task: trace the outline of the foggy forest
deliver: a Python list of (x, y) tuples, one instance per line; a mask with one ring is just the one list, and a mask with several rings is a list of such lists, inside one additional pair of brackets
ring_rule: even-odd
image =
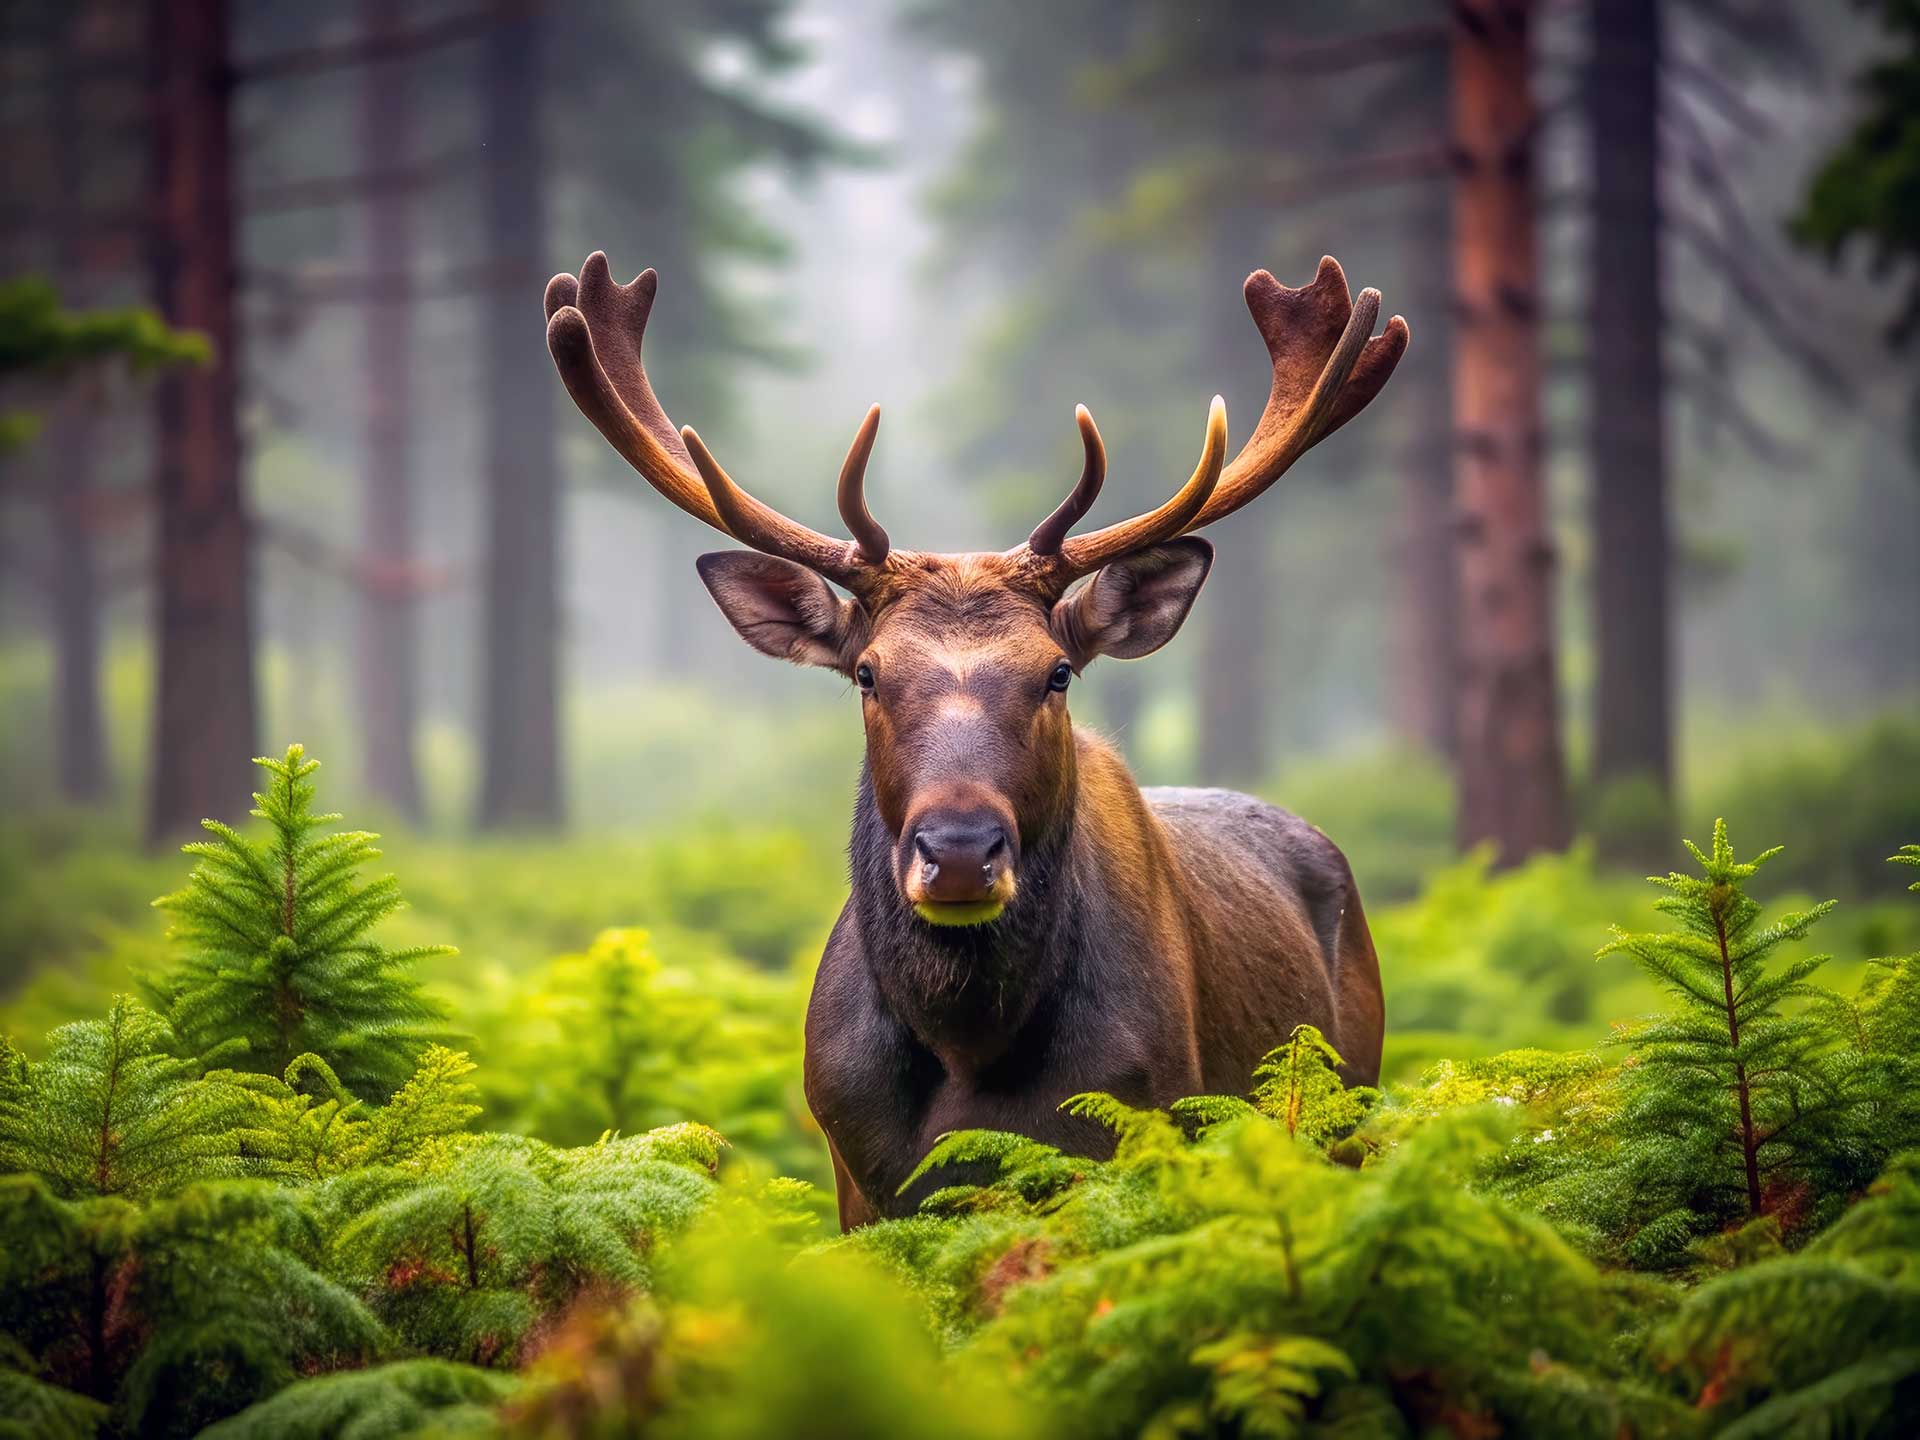
[[(1920, 1428), (1920, 11), (1904, 0), (0, 0), (0, 1436), (1895, 1436)], [(1032, 651), (1018, 749), (970, 752), (908, 707), (911, 666), (1000, 715), (999, 680), (965, 678)], [(1000, 838), (968, 852), (989, 888), (940, 888), (940, 837), (920, 770), (944, 755)], [(903, 1007), (902, 956), (960, 965), (940, 1011), (1000, 986), (963, 1044)], [(1306, 954), (1334, 1007), (1242, 997), (1269, 958)], [(1024, 608), (929, 600), (940, 556), (1011, 581)], [(1191, 1031), (1157, 1051), (1126, 997), (1184, 987)], [(1235, 886), (1275, 824), (1279, 919)], [(1076, 795), (1049, 871), (1035, 785)], [(1216, 852), (1164, 806), (1215, 807)], [(871, 1010), (832, 1009), (870, 969)]]

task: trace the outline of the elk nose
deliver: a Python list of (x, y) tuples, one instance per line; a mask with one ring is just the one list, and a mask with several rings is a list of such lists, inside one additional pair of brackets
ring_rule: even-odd
[(996, 819), (933, 817), (916, 830), (914, 841), (917, 887), (924, 899), (940, 903), (976, 902), (987, 897), (1011, 861), (1006, 830)]

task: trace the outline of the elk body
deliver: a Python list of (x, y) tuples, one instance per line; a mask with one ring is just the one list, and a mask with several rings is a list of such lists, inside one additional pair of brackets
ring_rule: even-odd
[(1373, 337), (1380, 295), (1366, 289), (1355, 303), (1333, 259), (1301, 290), (1255, 272), (1245, 298), (1273, 359), (1272, 391), (1251, 440), (1227, 462), (1224, 403), (1214, 397), (1200, 460), (1188, 482), (1157, 510), (1082, 536), (1069, 533), (1092, 506), (1105, 476), (1104, 446), (1084, 406), (1078, 413), (1086, 466), (1071, 494), (1022, 544), (1006, 552), (944, 555), (897, 550), (866, 508), (862, 483), (880, 412), (868, 412), (841, 472), (837, 500), (852, 541), (835, 540), (778, 514), (736, 485), (691, 429), (674, 430), (641, 366), (641, 342), (658, 281), (651, 270), (619, 286), (600, 253), (547, 286), (548, 345), (572, 398), (612, 445), (670, 502), (751, 549), (703, 555), (699, 574), (734, 628), (758, 651), (839, 672), (857, 685), (868, 740), (850, 835), (851, 894), (826, 946), (806, 1020), (805, 1093), (832, 1151), (842, 1225), (910, 1212), (933, 1177), (900, 1194), (902, 1184), (941, 1133), (975, 1127), (1015, 1131), (1090, 1156), (1110, 1151), (1108, 1132), (1058, 1110), (1068, 1096), (1096, 1089), (1143, 1107), (1202, 1092), (1242, 1093), (1260, 1057), (1301, 1023), (1313, 1023), (1342, 1051), (1351, 1081), (1377, 1079), (1384, 1016), (1377, 962), (1353, 878), (1339, 849), (1310, 825), (1261, 801), (1225, 790), (1141, 789), (1109, 744), (1071, 725), (1065, 693), (1095, 657), (1140, 658), (1168, 642), (1185, 618), (1213, 561), (1212, 545), (1190, 534), (1256, 499), (1304, 451), (1356, 414), (1383, 386), (1408, 342), (1399, 316)]

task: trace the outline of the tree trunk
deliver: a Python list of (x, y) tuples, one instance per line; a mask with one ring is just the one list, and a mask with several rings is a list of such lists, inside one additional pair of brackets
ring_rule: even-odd
[(1454, 755), (1458, 704), (1458, 591), (1452, 530), (1453, 470), (1449, 447), (1440, 441), (1452, 427), (1450, 373), (1450, 256), (1446, 245), (1447, 195), (1437, 185), (1422, 197), (1407, 233), (1408, 309), (1422, 317), (1422, 344), (1397, 378), (1402, 426), (1401, 528), (1396, 566), (1399, 578), (1396, 675), (1392, 700), (1398, 733), (1439, 757)]
[(154, 0), (150, 42), (154, 82), (154, 296), (168, 323), (207, 335), (215, 355), (210, 365), (172, 369), (159, 385), (156, 484), (158, 540), (155, 574), (157, 641), (154, 740), (148, 834), (154, 842), (178, 836), (206, 816), (236, 819), (244, 812), (256, 735), (248, 523), (242, 490), (236, 410), (239, 360), (234, 308), (234, 208), (229, 101), (229, 21), (227, 0)]
[(100, 685), (101, 596), (91, 513), (93, 451), (87, 418), (68, 397), (49, 438), (60, 481), (51, 506), (53, 579), (51, 595), (55, 662), (54, 736), (60, 793), (68, 800), (82, 804), (98, 801), (111, 790)]
[(553, 409), (555, 379), (539, 339), (539, 303), (545, 235), (545, 179), (539, 102), (545, 20), (536, 13), (505, 19), (484, 41), (485, 152), (490, 159), (485, 221), (497, 290), (489, 297), (483, 338), (486, 373), (487, 545), (484, 627), (483, 776), (479, 823), (486, 827), (558, 825), (562, 818), (558, 752), (559, 619), (558, 506)]
[[(1262, 502), (1209, 533), (1218, 553), (1206, 589), (1201, 681), (1196, 687), (1200, 778), (1204, 784), (1249, 787), (1268, 780), (1269, 756), (1274, 527), (1285, 497), (1269, 493)], [(1248, 320), (1240, 286), (1266, 242), (1272, 215), (1238, 210), (1220, 219), (1211, 249), (1210, 288), (1206, 302), (1206, 367), (1224, 376), (1238, 373), (1231, 367), (1247, 353)], [(1285, 134), (1286, 110), (1275, 96), (1268, 96), (1260, 115), (1270, 133)], [(1258, 417), (1259, 408), (1239, 412)]]
[(1268, 730), (1267, 658), (1270, 642), (1271, 538), (1255, 509), (1238, 516), (1239, 528), (1221, 526), (1211, 537), (1218, 551), (1206, 591), (1207, 613), (1202, 654), (1202, 680), (1193, 689), (1199, 703), (1199, 771), (1203, 784), (1253, 787), (1267, 778)]
[(1545, 515), (1539, 387), (1538, 297), (1531, 145), (1537, 117), (1530, 90), (1528, 36), (1531, 0), (1457, 0), (1453, 8), (1451, 124), (1456, 167), (1453, 221), (1455, 287), (1454, 380), (1456, 526), (1461, 608), (1461, 679), (1458, 724), (1459, 827), (1464, 844), (1493, 841), (1500, 865), (1514, 865), (1536, 851), (1564, 848), (1570, 833), (1560, 727), (1553, 613), (1554, 553)]
[[(359, 679), (366, 783), (370, 793), (410, 822), (421, 820), (422, 803), (414, 750), (417, 721), (419, 665), (414, 597), (409, 587), (414, 565), (415, 504), (410, 456), (412, 304), (407, 289), (414, 262), (411, 196), (403, 187), (380, 187), (371, 194), (366, 205), (366, 269), (389, 297), (366, 308), (364, 374), (366, 467), (361, 549), (375, 583), (363, 587), (359, 597)], [(364, 68), (360, 114), (361, 169), (369, 174), (407, 162), (410, 145), (409, 105), (400, 64), (375, 62)], [(361, 0), (364, 33), (375, 40), (403, 30), (404, 10), (392, 0)]]
[[(51, 496), (52, 584), (50, 597), (55, 658), (53, 732), (59, 789), (65, 799), (83, 804), (99, 800), (111, 789), (100, 687), (101, 598), (92, 512), (95, 455), (87, 396), (64, 394), (48, 437), (56, 486)], [(77, 33), (86, 15), (83, 8), (61, 19), (50, 86), (55, 167), (64, 187), (54, 199), (56, 210), (56, 263), (64, 270), (66, 303), (84, 305), (88, 299), (87, 244), (80, 204), (86, 189), (87, 138), (76, 73), (82, 60)]]
[(1589, 406), (1596, 641), (1594, 777), (1597, 783), (1643, 776), (1667, 793), (1671, 782), (1670, 556), (1663, 402), (1661, 267), (1657, 194), (1660, 22), (1657, 0), (1612, 0), (1593, 9), (1593, 55), (1588, 81), (1594, 186), (1589, 283)]

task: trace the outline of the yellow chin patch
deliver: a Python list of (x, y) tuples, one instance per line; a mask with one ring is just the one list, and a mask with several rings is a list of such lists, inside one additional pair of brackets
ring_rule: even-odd
[(928, 923), (941, 926), (974, 926), (988, 923), (999, 917), (1006, 907), (1006, 902), (998, 897), (976, 902), (957, 903), (917, 902), (913, 907), (916, 914)]

